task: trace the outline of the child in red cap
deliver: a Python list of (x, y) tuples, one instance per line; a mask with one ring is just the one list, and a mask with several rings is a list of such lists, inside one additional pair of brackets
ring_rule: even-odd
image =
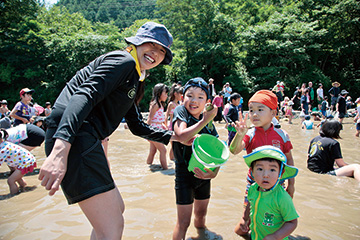
[(35, 91), (32, 89), (26, 88), (22, 88), (19, 93), (21, 101), (18, 102), (14, 107), (10, 113), (10, 117), (14, 118), (14, 122), (13, 126), (16, 126), (20, 124), (26, 124), (30, 122), (31, 114), (30, 115), (31, 111), (30, 105), (29, 105), (32, 99), (32, 95)]
[[(243, 120), (240, 114), (240, 120), (232, 125), (238, 130), (230, 146), (230, 151), (234, 154), (238, 154), (245, 148), (248, 154), (252, 152), (255, 148), (266, 145), (270, 145), (279, 148), (284, 153), (288, 160), (289, 165), (293, 166), (294, 162), (292, 157), (291, 150), (293, 148), (288, 135), (284, 130), (273, 127), (272, 120), (275, 116), (277, 111), (277, 98), (275, 94), (268, 90), (259, 90), (250, 99), (248, 103), (249, 109), (249, 114), (246, 114)], [(254, 181), (249, 170), (249, 173), (247, 179), (248, 183), (245, 195), (244, 208), (245, 206), (244, 214), (240, 221), (235, 228), (235, 232), (240, 235), (247, 234), (249, 221), (247, 212), (249, 211), (250, 207), (247, 200), (247, 191)], [(292, 198), (293, 197), (294, 191), (294, 179), (289, 179), (286, 190)], [(254, 125), (254, 128), (248, 129), (246, 122), (248, 115), (252, 124)]]

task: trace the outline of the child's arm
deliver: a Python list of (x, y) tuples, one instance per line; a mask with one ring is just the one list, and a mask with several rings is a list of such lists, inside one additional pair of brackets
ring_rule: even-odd
[(335, 162), (338, 167), (342, 167), (348, 165), (346, 162), (344, 162), (343, 158), (337, 158), (339, 159), (335, 159)]
[(248, 234), (249, 230), (250, 218), (249, 219), (250, 211), (250, 201), (246, 206), (244, 210), (243, 215), (240, 220), (236, 227), (235, 228), (235, 232), (239, 235), (244, 235)]
[[(292, 179), (288, 179), (288, 185), (286, 190), (291, 197), (293, 198), (293, 197), (295, 190), (295, 178), (290, 178)], [(287, 164), (291, 166), (294, 166), (294, 161), (290, 150), (287, 154), (286, 152), (285, 155), (287, 158)]]
[(233, 140), (230, 145), (230, 152), (234, 154), (238, 154), (239, 153), (243, 150), (245, 146), (245, 142), (243, 140), (244, 136), (245, 136), (248, 129), (246, 122), (247, 118), (248, 118), (248, 114), (246, 114), (243, 120), (241, 113), (239, 116), (239, 121), (237, 121), (234, 123), (232, 123), (232, 126), (235, 127), (237, 132)]
[(215, 105), (212, 110), (208, 111), (205, 110), (203, 113), (203, 117), (200, 121), (193, 125), (187, 128), (187, 124), (183, 121), (177, 120), (174, 125), (174, 132), (178, 142), (187, 142), (190, 140), (202, 129), (216, 116), (217, 112), (217, 108)]
[(170, 122), (171, 120), (170, 113), (171, 111), (174, 107), (174, 103), (172, 102), (170, 102), (167, 108), (167, 110), (165, 114), (165, 125), (168, 126), (168, 120), (170, 116)]
[(147, 124), (151, 125), (149, 124), (151, 124), (151, 120), (152, 120), (156, 112), (159, 108), (159, 106), (154, 102), (150, 103), (150, 105), (149, 114), (147, 120)]
[(9, 116), (12, 118), (17, 119), (21, 121), (26, 124), (29, 123), (29, 122), (30, 121), (25, 118), (21, 117), (17, 115), (16, 116), (16, 112), (18, 112), (18, 109), (14, 107), (12, 111), (10, 112)]
[(296, 229), (297, 225), (297, 219), (293, 219), (295, 220), (288, 221), (283, 224), (282, 227), (273, 233), (266, 236), (263, 240), (279, 240), (283, 239), (288, 236)]

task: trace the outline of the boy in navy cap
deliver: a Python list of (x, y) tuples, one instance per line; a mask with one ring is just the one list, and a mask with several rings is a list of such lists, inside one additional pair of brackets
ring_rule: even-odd
[[(215, 178), (218, 172), (218, 167), (213, 171), (209, 169), (205, 169), (206, 173), (196, 167), (192, 173), (188, 169), (189, 162), (192, 154), (192, 147), (183, 144), (179, 142), (174, 142), (173, 145), (176, 167), (175, 190), (176, 194), (177, 214), (177, 222), (173, 234), (173, 240), (178, 240), (185, 239), (186, 233), (191, 221), (192, 212), (194, 207), (195, 220), (194, 223), (198, 231), (199, 236), (214, 234), (206, 229), (205, 220), (210, 197), (210, 179)], [(198, 134), (210, 134), (218, 137), (215, 127), (208, 127), (208, 123), (214, 118), (217, 113), (217, 106), (209, 111), (204, 111), (206, 103), (210, 101), (210, 97), (207, 83), (203, 79), (198, 77), (189, 80), (184, 87), (183, 98), (183, 104), (177, 107), (174, 112), (173, 123), (173, 128), (176, 135), (184, 142), (188, 141)]]

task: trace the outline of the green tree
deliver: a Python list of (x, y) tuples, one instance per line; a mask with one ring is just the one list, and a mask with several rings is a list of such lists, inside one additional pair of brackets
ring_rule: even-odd
[(314, 82), (324, 82), (326, 78), (319, 68), (315, 65), (311, 63), (311, 58), (308, 52), (321, 50), (322, 45), (316, 41), (326, 34), (326, 30), (320, 29), (316, 21), (310, 23), (302, 21), (296, 15), (274, 13), (267, 22), (255, 26), (251, 26), (245, 31), (241, 35), (242, 40), (244, 41), (243, 50), (247, 52), (244, 62), (253, 80), (252, 92), (258, 90), (259, 88), (268, 89), (274, 86), (277, 81), (283, 81), (291, 92), (295, 87), (303, 82), (313, 81)]
[(236, 65), (239, 59), (237, 44), (237, 36), (235, 32), (237, 26), (234, 24), (232, 18), (221, 13), (217, 1), (212, 0), (198, 1), (190, 0), (186, 1), (164, 0), (158, 0), (159, 9), (161, 9), (160, 13), (163, 17), (165, 25), (169, 27), (176, 40), (174, 44), (175, 59), (169, 76), (176, 81), (180, 80), (183, 82), (193, 77), (199, 76), (207, 79), (211, 77), (215, 79), (215, 85), (219, 91), (222, 87), (224, 82), (230, 81), (232, 85), (238, 91), (244, 88), (244, 75), (237, 75), (243, 71), (238, 71), (240, 65)]
[(12, 0), (8, 1), (2, 1), (0, 5), (1, 10), (0, 19), (0, 81), (2, 88), (8, 90), (1, 92), (2, 99), (8, 99), (9, 104), (13, 104), (19, 99), (17, 94), (21, 88), (27, 87), (32, 88), (36, 88), (39, 84), (43, 75), (44, 70), (44, 42), (38, 35), (40, 29), (36, 21), (36, 15), (39, 8), (37, 1), (33, 0)]
[[(315, 65), (332, 81), (338, 81), (342, 83), (342, 88), (351, 89), (351, 95), (355, 94), (360, 95), (360, 60), (358, 56), (360, 56), (360, 2), (355, 0), (333, 0), (329, 1), (313, 0), (299, 2), (298, 7), (301, 15), (308, 16), (309, 20), (318, 22), (319, 27), (327, 30), (326, 34), (317, 41), (323, 46), (321, 50), (317, 51), (309, 52), (311, 61)], [(330, 87), (330, 81), (328, 81), (326, 86)]]
[(115, 50), (121, 47), (118, 40), (120, 35), (118, 29), (113, 25), (102, 23), (98, 23), (93, 25), (80, 14), (71, 14), (64, 8), (54, 7), (49, 10), (44, 9), (39, 15), (38, 20), (41, 25), (41, 36), (43, 37), (47, 47), (45, 72), (44, 77), (42, 82), (42, 86), (46, 87), (46, 97), (53, 102), (67, 81), (80, 69), (85, 66), (91, 61), (97, 57), (109, 51)]

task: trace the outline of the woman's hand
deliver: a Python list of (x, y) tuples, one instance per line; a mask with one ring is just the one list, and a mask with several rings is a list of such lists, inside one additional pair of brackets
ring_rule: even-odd
[(59, 187), (65, 175), (67, 167), (67, 163), (68, 155), (71, 145), (71, 144), (65, 141), (60, 139), (56, 139), (53, 149), (51, 153), (47, 158), (41, 167), (38, 179), (41, 181), (41, 185), (45, 187), (46, 190), (49, 190), (49, 195), (51, 196), (55, 194), (55, 192), (59, 190)]

